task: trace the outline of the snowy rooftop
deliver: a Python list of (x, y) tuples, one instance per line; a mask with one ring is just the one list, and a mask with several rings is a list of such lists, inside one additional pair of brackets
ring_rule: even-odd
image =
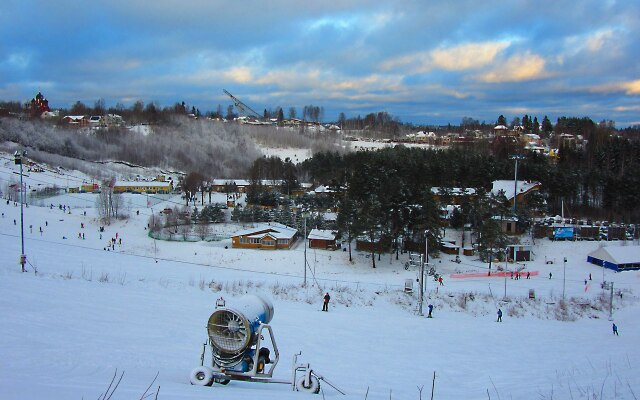
[(261, 237), (265, 235), (261, 233), (259, 235), (257, 232), (269, 231), (269, 234), (274, 237), (280, 239), (289, 239), (295, 236), (297, 230), (293, 228), (280, 224), (276, 223), (270, 223), (268, 224), (256, 224), (255, 228), (250, 228), (238, 231), (233, 234), (233, 236), (240, 236), (249, 235), (252, 237)]
[[(495, 195), (499, 194), (502, 191), (508, 200), (512, 200), (514, 196), (515, 180), (497, 180), (492, 183), (492, 188), (491, 193)], [(518, 181), (517, 186), (518, 194), (525, 193), (534, 188), (540, 186), (539, 182)]]
[(437, 187), (432, 187), (431, 190), (432, 193), (438, 195), (442, 193), (440, 192), (448, 189), (450, 195), (458, 196), (465, 195), (475, 195), (476, 193), (476, 189), (472, 188), (461, 188), (455, 187), (451, 188)]
[(607, 247), (602, 247), (588, 254), (590, 256), (598, 258), (616, 264), (627, 264), (640, 263), (640, 246), (605, 246)]
[(336, 236), (334, 232), (330, 230), (312, 229), (308, 236), (308, 239), (321, 240), (335, 240)]
[(165, 181), (164, 182), (158, 181), (116, 181), (114, 185), (115, 186), (139, 187), (170, 187), (171, 182)]

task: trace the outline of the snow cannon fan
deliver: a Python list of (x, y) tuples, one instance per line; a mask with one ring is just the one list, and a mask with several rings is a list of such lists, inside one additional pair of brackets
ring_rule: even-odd
[(256, 333), (261, 324), (268, 324), (273, 317), (274, 311), (273, 304), (266, 298), (255, 295), (246, 295), (234, 302), (233, 307), (222, 307), (215, 310), (208, 319), (207, 330), (215, 363), (222, 368), (244, 370), (245, 368), (241, 366), (243, 359), (252, 346), (256, 344), (258, 337)]

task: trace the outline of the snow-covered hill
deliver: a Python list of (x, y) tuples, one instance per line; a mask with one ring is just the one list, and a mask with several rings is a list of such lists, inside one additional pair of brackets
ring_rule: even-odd
[[(125, 373), (112, 399), (139, 398), (158, 373), (151, 389), (161, 399), (301, 399), (311, 395), (292, 392), (290, 386), (232, 382), (229, 386), (199, 387), (189, 385), (188, 372), (200, 363), (200, 353), (206, 338), (205, 326), (217, 298), (224, 296), (230, 304), (243, 293), (261, 293), (272, 299), (276, 310), (272, 324), (282, 358), (274, 374), (281, 379), (289, 379), (292, 355), (302, 350), (301, 358), (349, 394), (345, 397), (323, 384), (324, 398), (373, 399), (420, 399), (418, 388), (423, 387), (422, 398), (429, 398), (435, 371), (434, 399), (635, 399), (640, 394), (639, 357), (640, 322), (638, 296), (640, 272), (607, 272), (586, 262), (586, 255), (602, 243), (535, 241), (536, 260), (527, 264), (527, 271), (538, 272), (530, 279), (511, 280), (493, 276), (455, 278), (459, 272), (486, 273), (486, 266), (473, 257), (463, 257), (460, 265), (444, 255), (435, 262), (444, 279), (444, 287), (428, 281), (428, 303), (435, 306), (432, 320), (416, 315), (417, 295), (403, 293), (405, 279), (414, 279), (417, 271), (403, 269), (407, 254), (399, 260), (385, 255), (373, 270), (366, 254), (356, 253), (353, 264), (342, 251), (308, 251), (308, 286), (302, 287), (304, 251), (301, 242), (291, 250), (270, 252), (232, 249), (230, 241), (186, 243), (164, 242), (150, 239), (145, 228), (151, 213), (181, 202), (179, 196), (166, 198), (126, 195), (125, 202), (131, 218), (113, 223), (100, 233), (95, 210), (95, 194), (63, 194), (24, 209), (25, 249), (29, 262), (27, 274), (20, 272), (18, 258), (21, 253), (19, 204), (0, 202), (0, 239), (0, 399), (66, 399), (97, 398), (105, 392), (114, 374)], [(612, 336), (607, 294), (600, 289), (601, 280), (612, 281), (623, 295), (614, 297), (613, 318), (619, 327), (620, 337)], [(54, 183), (55, 173), (31, 173), (25, 180), (27, 185)], [(0, 166), (0, 188), (15, 177), (16, 165), (4, 161)], [(329, 313), (320, 312), (323, 292), (333, 295)], [(123, 242), (107, 252), (106, 240), (116, 236)], [(564, 283), (569, 305), (566, 309), (559, 307)], [(505, 311), (502, 324), (494, 321), (498, 307)], [(536, 291), (536, 301), (528, 300), (529, 289)], [(568, 259), (563, 280), (563, 256)], [(85, 179), (69, 170), (70, 177)]]

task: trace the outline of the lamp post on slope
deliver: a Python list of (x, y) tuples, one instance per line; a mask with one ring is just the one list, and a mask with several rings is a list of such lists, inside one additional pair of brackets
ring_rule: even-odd
[(18, 151), (14, 152), (15, 160), (15, 165), (20, 165), (20, 200), (21, 222), (21, 253), (19, 261), (21, 265), (22, 272), (26, 272), (25, 263), (26, 265), (26, 259), (24, 241), (24, 216), (23, 205), (24, 201), (23, 194), (23, 157), (26, 157), (26, 150)]
[(564, 257), (563, 264), (563, 292), (562, 297), (564, 301), (565, 297), (565, 284), (566, 278), (565, 280), (566, 274), (566, 267), (567, 259), (568, 258)]

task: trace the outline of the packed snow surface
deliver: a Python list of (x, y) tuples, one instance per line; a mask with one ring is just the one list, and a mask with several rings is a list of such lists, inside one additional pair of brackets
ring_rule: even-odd
[[(179, 196), (125, 195), (126, 220), (117, 220), (100, 233), (93, 194), (65, 194), (42, 200), (24, 208), (24, 248), (28, 261), (26, 274), (20, 271), (21, 238), (19, 204), (0, 202), (0, 320), (0, 399), (96, 399), (106, 392), (113, 377), (124, 375), (111, 399), (141, 398), (146, 389), (159, 399), (302, 399), (313, 395), (293, 392), (289, 385), (233, 382), (226, 386), (202, 387), (189, 385), (189, 372), (200, 363), (200, 356), (206, 337), (205, 325), (220, 296), (229, 304), (245, 293), (259, 293), (271, 299), (276, 311), (271, 323), (281, 355), (274, 377), (283, 380), (290, 379), (293, 354), (302, 351), (300, 358), (348, 394), (343, 396), (324, 383), (318, 398), (353, 399), (428, 399), (443, 399), (636, 399), (640, 394), (640, 362), (639, 271), (616, 273), (586, 263), (586, 255), (606, 242), (532, 242), (536, 260), (527, 263), (519, 280), (495, 273), (502, 265), (493, 265), (494, 274), (488, 276), (488, 266), (474, 257), (462, 257), (459, 265), (447, 254), (431, 260), (444, 278), (442, 286), (428, 280), (426, 304), (434, 304), (434, 318), (418, 316), (416, 269), (403, 269), (409, 255), (382, 255), (374, 270), (366, 253), (354, 252), (354, 261), (349, 263), (348, 252), (307, 250), (307, 287), (303, 286), (304, 243), (300, 241), (290, 250), (268, 251), (231, 249), (231, 241), (184, 243), (153, 240), (147, 234), (148, 217), (182, 202)], [(17, 179), (16, 166), (5, 161), (0, 167), (1, 190)], [(24, 186), (52, 183), (56, 177), (51, 171), (28, 174)], [(601, 289), (601, 281), (614, 282), (613, 315), (609, 318), (610, 291)], [(226, 235), (246, 227), (226, 224), (215, 228)], [(332, 295), (329, 312), (320, 312), (325, 291)], [(625, 245), (640, 255), (639, 243), (630, 241), (609, 244)], [(117, 237), (123, 241), (107, 252), (107, 240)], [(413, 281), (414, 293), (403, 292), (406, 279)], [(71, 172), (57, 180), (86, 178)], [(502, 324), (495, 321), (498, 307), (504, 312)], [(620, 336), (612, 335), (612, 321), (618, 325)], [(447, 236), (455, 240), (458, 233), (447, 230)], [(561, 307), (563, 293), (569, 305)], [(536, 300), (528, 300), (532, 289)]]

